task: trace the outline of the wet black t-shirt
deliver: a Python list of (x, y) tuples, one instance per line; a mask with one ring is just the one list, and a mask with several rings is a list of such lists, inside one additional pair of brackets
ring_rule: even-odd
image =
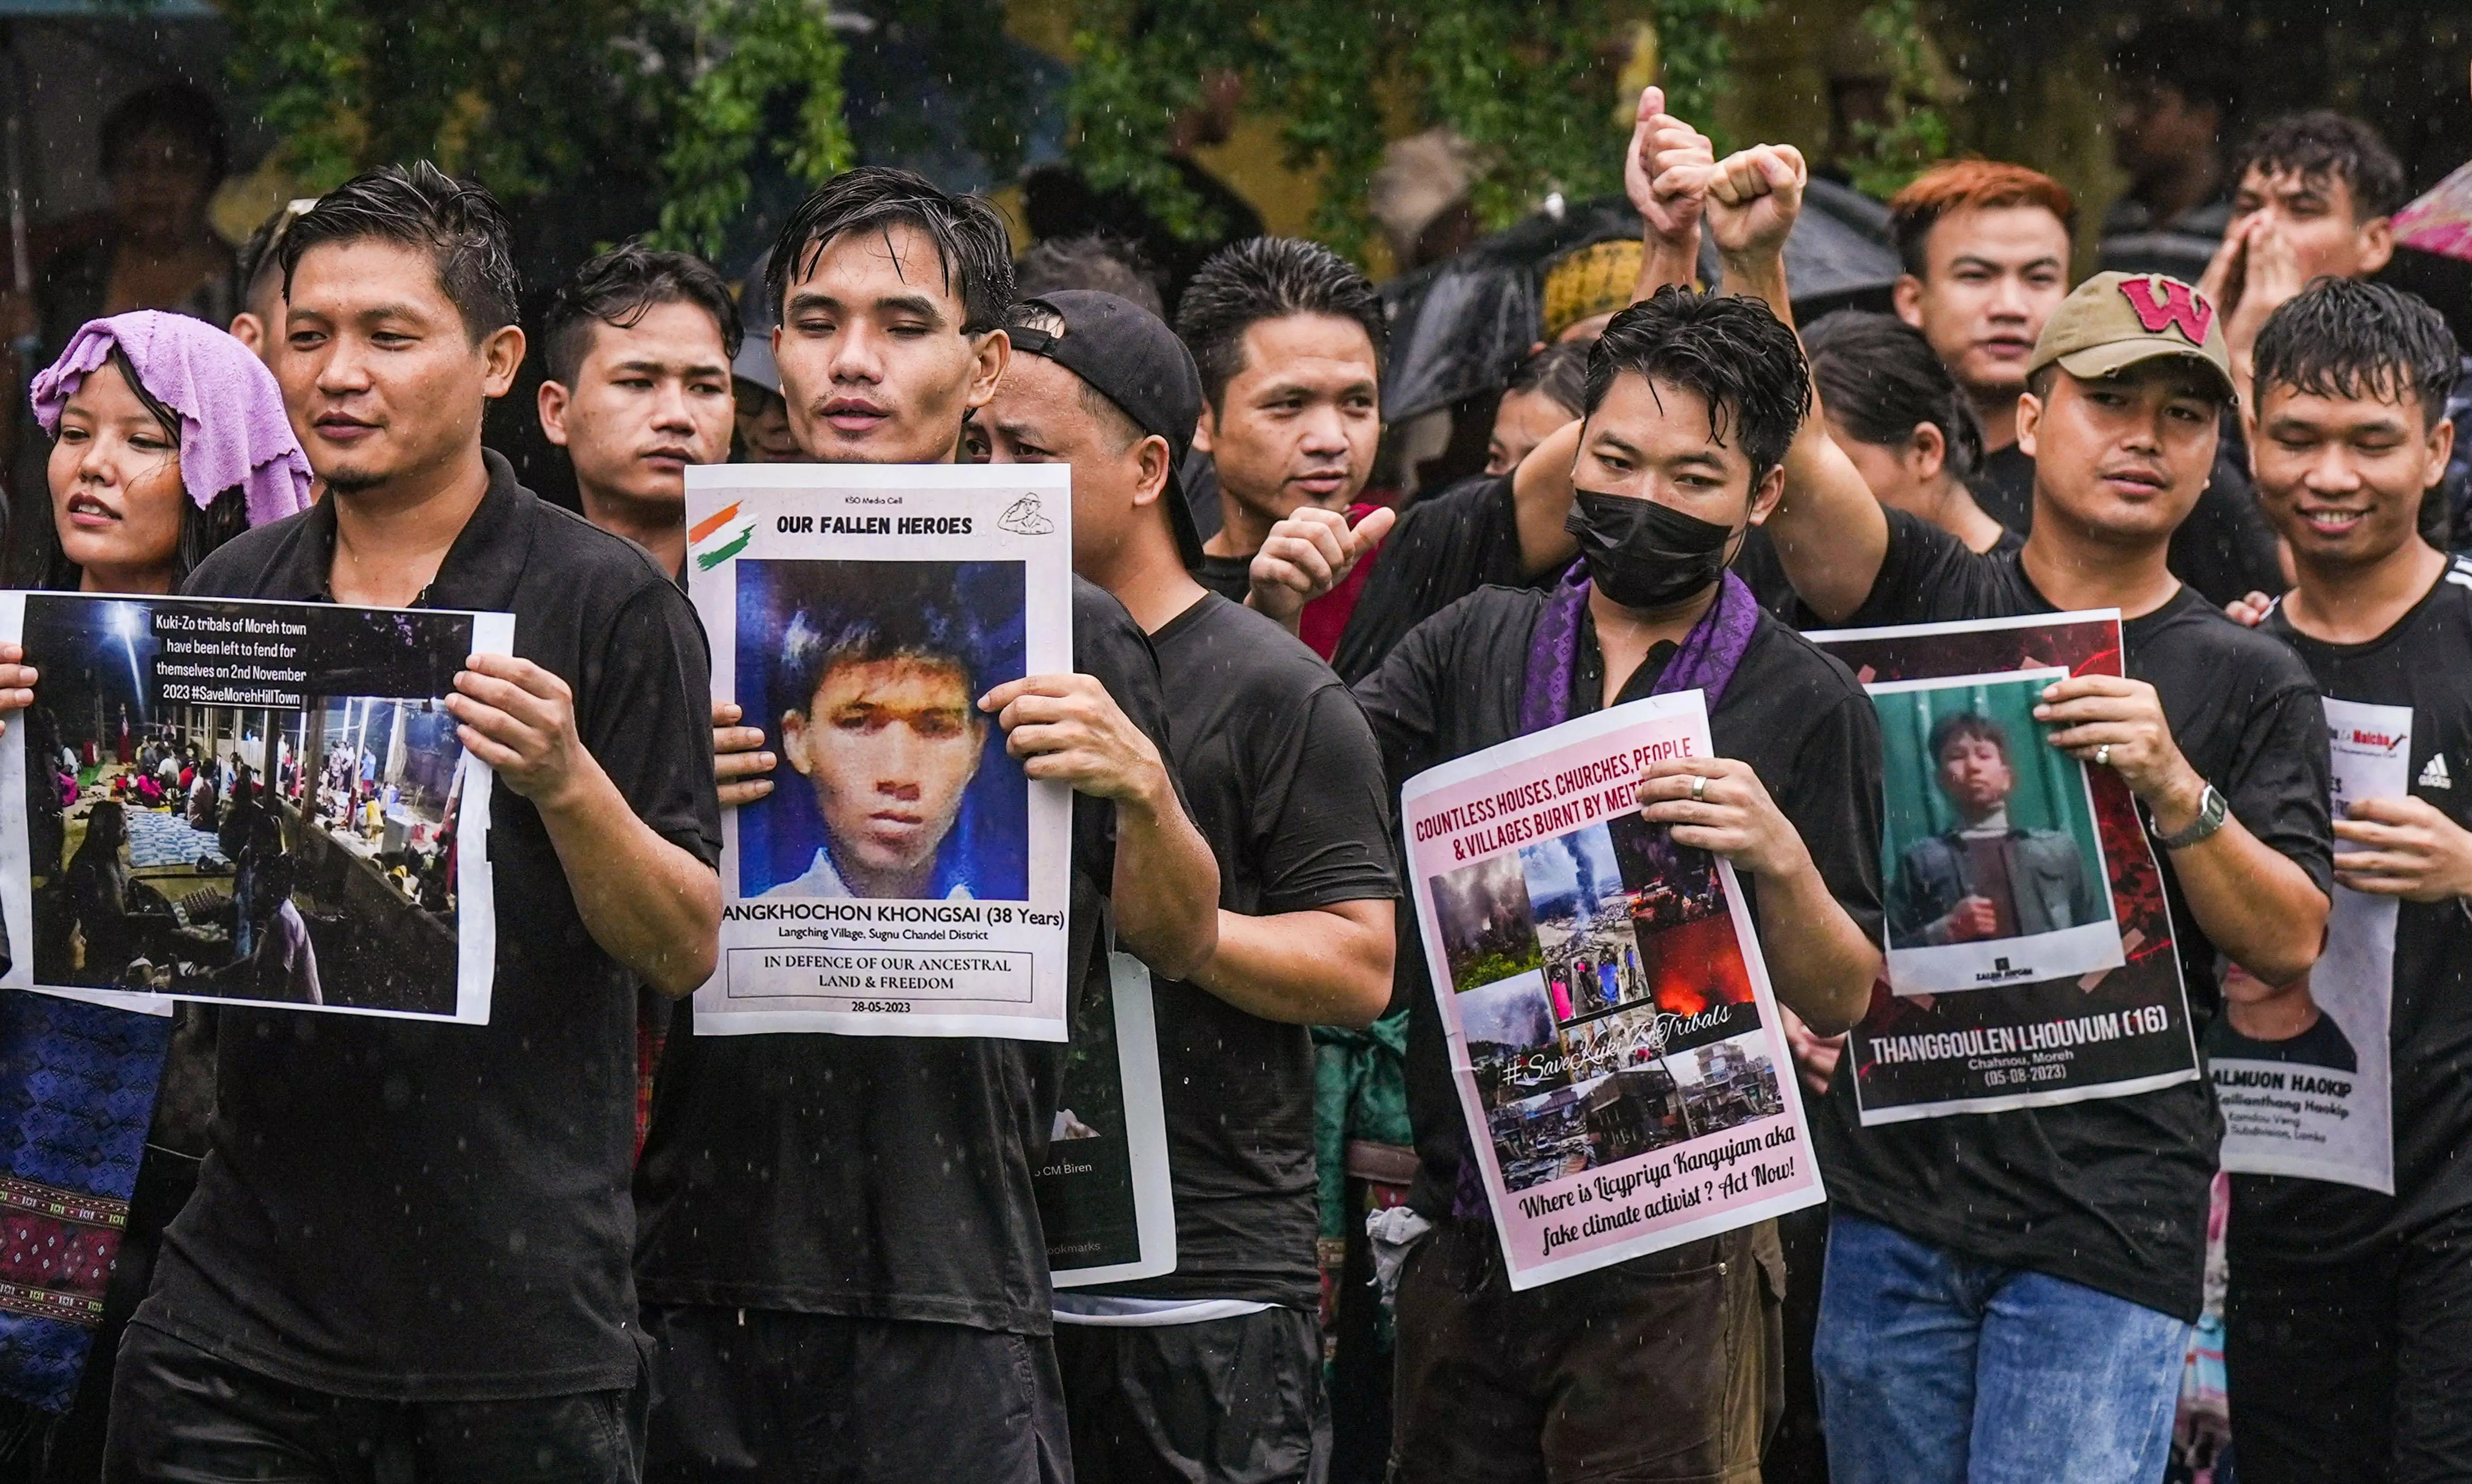
[[(1843, 666), (1763, 611), (1737, 670), (1709, 718), (1715, 752), (1748, 764), (1800, 835), (1829, 890), (1866, 935), (1877, 941), (1882, 924), (1880, 859), (1882, 764), (1878, 721), (1868, 698)], [(1392, 790), (1418, 772), (1520, 736), (1519, 712), (1531, 639), (1549, 596), (1533, 590), (1486, 586), (1411, 631), (1378, 671), (1354, 688), (1375, 733)], [(1398, 995), (1411, 1006), (1407, 1072), (1410, 1112), (1421, 1164), (1410, 1201), (1427, 1215), (1441, 1216), (1451, 1208), (1466, 1127), (1448, 1069), (1444, 1033), (1413, 913), (1403, 903)], [(1603, 710), (1604, 661), (1585, 611), (1569, 703), (1573, 718)], [(1619, 700), (1648, 696), (1675, 649), (1660, 644), (1625, 683)], [(1757, 879), (1744, 874), (1744, 894), (1762, 933)]]
[[(2235, 1175), (2232, 1227), (2235, 1260), (2341, 1263), (2364, 1256), (2384, 1238), (2407, 1237), (2472, 1203), (2472, 919), (2460, 902), (2404, 903), (2397, 909), (2390, 1014), (2394, 1197), (2341, 1184), (2283, 1177)], [(2383, 636), (2360, 645), (2333, 645), (2302, 635), (2277, 611), (2263, 627), (2293, 646), (2328, 697), (2413, 709), (2409, 767), (2410, 792), (2462, 826), (2472, 827), (2472, 559), (2458, 556), (2423, 600)]]
[[(1351, 685), (1371, 674), (1409, 631), (1451, 603), (1486, 585), (1531, 586), (1522, 562), (1510, 475), (1467, 479), (1418, 500), (1404, 509), (1384, 544), (1332, 659), (1333, 669)], [(1549, 587), (1558, 573), (1549, 572), (1540, 580)]]
[[(1296, 912), (1345, 901), (1391, 899), (1397, 894), (1380, 758), (1360, 707), (1328, 667), (1272, 620), (1210, 594), (1151, 635), (1167, 692), (1174, 764), (1193, 819), (1219, 860), (1224, 909), (1255, 917)], [(1195, 984), (1162, 978), (1154, 983), (1162, 1084), (1177, 1225), (1177, 1268), (1170, 1275), (1099, 1291), (1155, 1297), (1241, 1299), (1313, 1310), (1319, 1301), (1314, 1052), (1307, 1028), (1252, 1016)]]
[[(2190, 1320), (2199, 1314), (2207, 1202), (2222, 1125), (2204, 1078), (2132, 1096), (1861, 1127), (1847, 1062), (1843, 1062), (1814, 1131), (1832, 1198), (1859, 1213), (1980, 1260), (2044, 1272)], [(2323, 890), (2331, 884), (2331, 840), (2326, 807), (2329, 768), (2322, 709), (2308, 671), (2282, 644), (2238, 625), (2185, 586), (2159, 609), (2123, 623), (2127, 674), (2154, 685), (2175, 742), (2194, 768), (2224, 793), (2232, 814), (2270, 847), (2297, 862)], [(2010, 617), (2055, 611), (2027, 577), (2018, 554), (1975, 554), (1943, 530), (1890, 509), (1889, 548), (1869, 596), (1846, 627)], [(2218, 955), (2185, 903), (2169, 853), (2156, 851), (2192, 1014), (2202, 1028), (2218, 1001)]]
[[(869, 1037), (809, 1033), (696, 1036), (691, 1004), (681, 1003), (666, 1048), (636, 1182), (638, 1286), (646, 1303), (707, 1305), (954, 1324), (1026, 1335), (1050, 1332), (1052, 1305), (1046, 1248), (1031, 1180), (1052, 1132), (1062, 1056), (1057, 1044), (978, 1037)], [(1157, 671), (1148, 640), (1112, 596), (1075, 578), (1074, 666), (1099, 679), (1131, 720), (1172, 756)], [(1113, 806), (1078, 792), (1074, 797), (1070, 980), (1074, 994), (1106, 993), (1100, 903), (1113, 877)]]
[[(637, 979), (592, 940), (537, 810), (500, 779), (488, 808), (498, 952), (488, 1025), (470, 1025), (220, 1006), (215, 1118), (196, 1193), (166, 1234), (154, 1288), (136, 1319), (257, 1372), (320, 1392), (386, 1400), (495, 1400), (632, 1387), (638, 1376), (629, 1176), (635, 1123)], [(711, 863), (721, 849), (710, 753), (708, 651), (694, 608), (643, 550), (522, 490), (503, 458), (487, 455), (490, 486), (421, 599), (422, 606), (513, 612), (514, 650), (570, 684), (580, 738), (627, 801), (661, 836)], [(334, 502), (232, 539), (190, 575), (190, 595), (315, 601), (324, 597), (336, 529)]]

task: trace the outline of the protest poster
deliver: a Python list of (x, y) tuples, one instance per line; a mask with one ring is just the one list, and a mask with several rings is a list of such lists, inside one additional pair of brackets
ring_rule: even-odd
[[(2358, 892), (2337, 883), (2324, 948), (2295, 996), (2277, 994), (2272, 1024), (2258, 1024), (2263, 987), (2236, 972), (2225, 980), (2223, 1009), (2208, 1026), (2202, 1043), (2225, 1123), (2222, 1167), (2237, 1172), (2302, 1177), (2361, 1187), (2390, 1195), (2394, 1192), (2389, 1022), (2399, 903), (2395, 897)], [(2413, 710), (2328, 698), (2323, 703), (2330, 739), (2333, 813), (2340, 819), (2352, 799), (2406, 797), (2409, 793)]]
[(2084, 766), (2050, 748), (2031, 710), (2042, 688), (2062, 676), (2122, 673), (2123, 642), (2116, 609), (1808, 634), (1850, 668), (1870, 693), (1883, 726), (1889, 984), (1847, 1043), (1864, 1124), (2124, 1096), (2198, 1077), (2197, 1051), (2158, 862), (2132, 793), (2110, 769)]
[(1109, 954), (1108, 994), (1076, 1006), (1071, 1042), (1059, 1081), (1059, 1100), (1045, 1162), (1033, 1173), (1054, 1285), (1069, 1287), (1151, 1278), (1174, 1271), (1177, 1261), (1176, 1235), (1150, 970), (1139, 959), (1120, 952)]
[(1033, 783), (978, 698), (1006, 681), (1071, 670), (1070, 488), (1063, 466), (723, 465), (688, 470), (689, 585), (711, 644), (714, 698), (736, 702), (780, 759), (771, 794), (725, 814), (719, 967), (695, 997), (694, 1032), (703, 1035), (794, 1032), (1065, 1040), (1071, 791), (1061, 783)]
[(0, 903), (13, 952), (2, 984), (142, 1009), (179, 1000), (487, 1024), (494, 971), (496, 929), (487, 841), (492, 770), (464, 750), (444, 700), (470, 653), (511, 651), (512, 615), (168, 597), (0, 592), (0, 640), (19, 642), (41, 675), (34, 704), (0, 739)]
[(1407, 781), (1401, 798), (1413, 890), (1458, 1093), (1512, 1287), (1526, 1289), (1780, 1214), (1825, 1199), (1781, 1025), (1747, 907), (1730, 865), (1643, 820), (1634, 796), (1642, 774), (1657, 761), (1712, 755), (1702, 694), (1692, 690), (1623, 704), (1454, 761)]

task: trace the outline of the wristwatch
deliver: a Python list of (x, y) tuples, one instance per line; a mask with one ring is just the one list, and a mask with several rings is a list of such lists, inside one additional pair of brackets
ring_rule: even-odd
[(2184, 829), (2169, 835), (2154, 830), (2150, 812), (2149, 831), (2155, 843), (2167, 851), (2175, 851), (2203, 841), (2218, 832), (2226, 820), (2228, 813), (2226, 799), (2216, 787), (2209, 783), (2204, 786), (2197, 817)]

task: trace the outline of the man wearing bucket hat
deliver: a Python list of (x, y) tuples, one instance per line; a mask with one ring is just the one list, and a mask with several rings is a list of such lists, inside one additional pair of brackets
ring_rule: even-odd
[(1177, 1236), (1176, 1272), (1141, 1282), (1057, 1294), (1058, 1342), (1077, 1472), (1101, 1479), (1173, 1477), (1239, 1484), (1318, 1476), (1330, 1431), (1321, 1387), (1312, 1025), (1367, 1025), (1390, 999), (1395, 888), (1380, 756), (1361, 707), (1332, 671), (1275, 621), (1207, 590), (1192, 577), (1203, 554), (1176, 474), (1203, 405), (1200, 378), (1183, 343), (1157, 317), (1105, 292), (1059, 291), (1016, 303), (1006, 326), (1015, 356), (981, 421), (997, 461), (1072, 464), (1076, 572), (1114, 593), (1152, 639), (1165, 685), (1172, 766), (1220, 868), (1218, 946), (1193, 973), (1156, 984), (1161, 1079)]
[[(2308, 671), (2289, 650), (2226, 620), (2167, 569), (2170, 539), (2205, 486), (2233, 381), (2215, 305), (2187, 284), (2162, 275), (2104, 272), (2079, 286), (2041, 331), (2019, 407), (2019, 443), (2035, 460), (2032, 532), (2020, 551), (1981, 554), (1931, 525), (1877, 503), (1811, 419), (1789, 462), (1789, 498), (1768, 527), (1797, 592), (1830, 623), (1868, 626), (2116, 607), (2123, 616), (2126, 676), (2079, 675), (2047, 689), (2036, 718), (2055, 727), (2051, 744), (2119, 773), (2142, 805), (2156, 845), (2192, 1009), (2203, 1025), (2226, 964), (2276, 985), (2300, 977), (2317, 957), (2329, 907), (2328, 765), (2322, 709)], [(2021, 1477), (2067, 1481), (2159, 1477), (2168, 1449), (2186, 1331), (2200, 1310), (2203, 1237), (2220, 1125), (2204, 1080), (2083, 1102), (1864, 1127), (1842, 1065), (1814, 1130), (1835, 1205), (1816, 1355), (1833, 1476), (1847, 1483)]]

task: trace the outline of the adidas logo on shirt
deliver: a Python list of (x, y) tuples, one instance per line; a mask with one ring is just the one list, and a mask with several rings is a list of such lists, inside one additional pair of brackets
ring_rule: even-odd
[(2417, 786), (2423, 789), (2451, 789), (2451, 778), (2443, 754), (2433, 754), (2419, 775)]

